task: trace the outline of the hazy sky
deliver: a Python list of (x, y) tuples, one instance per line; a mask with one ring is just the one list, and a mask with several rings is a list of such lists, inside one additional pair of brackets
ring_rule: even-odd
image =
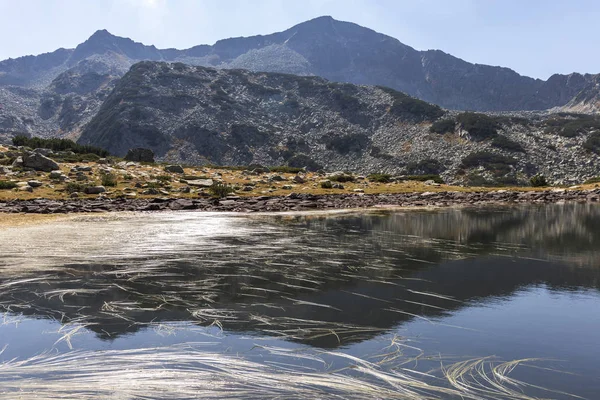
[(330, 15), (337, 19), (354, 22), (394, 37), (418, 50), (439, 49), (471, 62), (510, 67), (522, 74), (545, 79), (553, 73), (587, 72), (600, 73), (600, 0), (0, 0), (0, 59), (52, 51), (60, 47), (73, 48), (99, 29), (108, 29), (111, 33), (162, 48), (186, 48), (199, 44), (212, 44), (217, 40), (230, 37), (264, 34), (285, 30), (297, 23), (322, 15)]

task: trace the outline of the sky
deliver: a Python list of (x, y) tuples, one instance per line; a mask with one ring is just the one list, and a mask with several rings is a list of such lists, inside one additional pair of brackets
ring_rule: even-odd
[(555, 73), (600, 73), (600, 1), (596, 0), (0, 0), (0, 59), (49, 52), (61, 47), (73, 48), (99, 29), (106, 29), (113, 34), (160, 48), (187, 48), (200, 44), (211, 44), (220, 39), (278, 32), (304, 21), (323, 15), (330, 15), (336, 19), (353, 22), (393, 37), (418, 50), (438, 49), (470, 62), (509, 67), (523, 75), (544, 79)]

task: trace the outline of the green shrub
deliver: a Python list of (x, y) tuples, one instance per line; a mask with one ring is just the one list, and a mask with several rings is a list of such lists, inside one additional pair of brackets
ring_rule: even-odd
[(355, 177), (351, 175), (343, 174), (338, 174), (340, 175), (335, 175), (327, 178), (331, 181), (334, 182), (344, 183), (347, 182), (353, 182), (355, 181)]
[(515, 152), (520, 152), (525, 153), (525, 150), (521, 144), (510, 139), (505, 136), (498, 135), (491, 141), (491, 146), (508, 151)]
[(333, 187), (333, 185), (331, 181), (328, 180), (326, 181), (321, 182), (320, 187), (324, 189), (332, 189)]
[(376, 173), (368, 175), (368, 179), (373, 182), (383, 183), (387, 183), (391, 182), (392, 175), (388, 174), (380, 173)]
[(535, 175), (537, 176), (533, 176), (530, 180), (530, 183), (532, 187), (543, 187), (548, 186), (548, 184), (546, 178), (542, 175)]
[(517, 160), (511, 157), (505, 156), (499, 154), (483, 151), (479, 152), (473, 153), (470, 154), (462, 160), (461, 167), (464, 168), (483, 167), (492, 172), (496, 177), (501, 176), (511, 172), (513, 166), (517, 165)]
[(443, 116), (444, 112), (440, 107), (412, 97), (406, 94), (387, 87), (379, 86), (377, 87), (392, 96), (393, 101), (390, 109), (390, 113), (401, 118), (408, 118), (418, 122), (427, 120), (428, 121), (433, 121)]
[(152, 178), (155, 179), (159, 181), (164, 183), (173, 181), (172, 180), (172, 177), (168, 175), (159, 175)]
[(593, 177), (595, 178), (591, 178), (585, 181), (584, 184), (591, 184), (600, 183), (600, 177)]
[(102, 174), (101, 177), (101, 183), (103, 186), (110, 187), (116, 187), (118, 182), (117, 177), (115, 174)]
[(66, 192), (70, 194), (76, 192), (84, 192), (85, 189), (88, 185), (72, 182), (70, 182), (66, 184), (65, 188)]
[(433, 133), (442, 134), (453, 132), (455, 130), (456, 122), (452, 119), (443, 119), (435, 122), (430, 126), (429, 131)]
[(594, 116), (581, 114), (572, 114), (562, 113), (558, 116), (569, 118), (561, 118), (557, 117), (551, 118), (545, 121), (546, 128), (544, 132), (549, 133), (557, 134), (564, 137), (574, 137), (591, 131), (595, 129), (600, 129), (600, 119)]
[(444, 182), (442, 178), (438, 175), (434, 174), (426, 174), (424, 175), (413, 175), (403, 176), (402, 179), (412, 181), (419, 181), (424, 182), (429, 180), (433, 180), (436, 183), (443, 184)]
[(438, 175), (446, 169), (438, 160), (434, 159), (425, 159), (418, 162), (412, 162), (406, 165), (406, 169), (408, 174), (415, 175)]
[(466, 112), (458, 115), (456, 119), (469, 134), (474, 141), (480, 141), (494, 137), (499, 133), (497, 131), (501, 126), (497, 119), (490, 117), (484, 114), (470, 112)]
[(17, 185), (15, 182), (7, 181), (0, 180), (0, 190), (6, 190), (13, 189), (17, 187)]
[(276, 166), (274, 167), (269, 167), (269, 168), (271, 172), (282, 173), (298, 173), (304, 171), (304, 168), (285, 166)]
[(214, 197), (218, 198), (222, 198), (234, 192), (234, 188), (230, 186), (223, 183), (216, 182), (208, 188), (208, 192)]
[(47, 148), (56, 151), (71, 151), (77, 154), (86, 154), (90, 153), (102, 157), (106, 157), (110, 154), (107, 150), (97, 147), (78, 144), (71, 140), (54, 138), (50, 139), (45, 139), (37, 137), (33, 137), (29, 138), (23, 135), (19, 135), (14, 137), (12, 141), (15, 146), (24, 146), (32, 148)]
[(586, 149), (596, 154), (600, 155), (600, 132), (593, 132), (584, 143), (583, 146)]

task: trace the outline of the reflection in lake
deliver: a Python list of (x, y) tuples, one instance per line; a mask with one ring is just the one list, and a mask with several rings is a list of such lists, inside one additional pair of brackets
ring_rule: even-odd
[[(70, 382), (59, 394), (78, 393), (81, 367), (102, 371), (97, 381), (132, 367), (118, 363), (125, 358), (149, 372), (158, 361), (182, 381), (178, 396), (166, 390), (160, 397), (185, 397), (187, 393), (244, 396), (320, 397), (327, 394), (345, 397), (447, 398), (460, 395), (470, 398), (569, 398), (564, 392), (592, 398), (600, 391), (599, 349), (595, 345), (595, 334), (600, 326), (600, 206), (571, 204), (565, 205), (328, 215), (319, 214), (250, 216), (189, 213), (128, 214), (79, 218), (69, 221), (0, 230), (0, 306), (5, 322), (0, 328), (0, 361), (17, 360), (0, 368), (0, 381), (13, 381), (12, 389), (28, 389), (24, 377), (36, 376), (46, 386), (43, 370)], [(60, 359), (49, 367), (47, 358), (31, 359), (52, 347), (62, 357), (86, 356), (81, 359)], [(154, 377), (144, 384), (165, 391), (163, 379)], [(196, 386), (203, 380), (213, 384), (206, 393)], [(505, 363), (528, 358), (540, 359), (515, 364)], [(196, 376), (193, 391), (186, 380)], [(530, 387), (504, 377), (530, 382)], [(209, 371), (194, 364), (210, 365)], [(223, 383), (221, 394), (215, 382)], [(551, 393), (535, 386), (556, 390)], [(214, 375), (226, 371), (226, 377)]]

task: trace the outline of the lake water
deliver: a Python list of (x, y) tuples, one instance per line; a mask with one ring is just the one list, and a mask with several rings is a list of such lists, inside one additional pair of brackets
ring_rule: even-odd
[(542, 206), (320, 214), (239, 215), (185, 212), (89, 216), (0, 230), (0, 349), (0, 398), (85, 398), (327, 398), (464, 399), (600, 398), (600, 206), (579, 204)]

